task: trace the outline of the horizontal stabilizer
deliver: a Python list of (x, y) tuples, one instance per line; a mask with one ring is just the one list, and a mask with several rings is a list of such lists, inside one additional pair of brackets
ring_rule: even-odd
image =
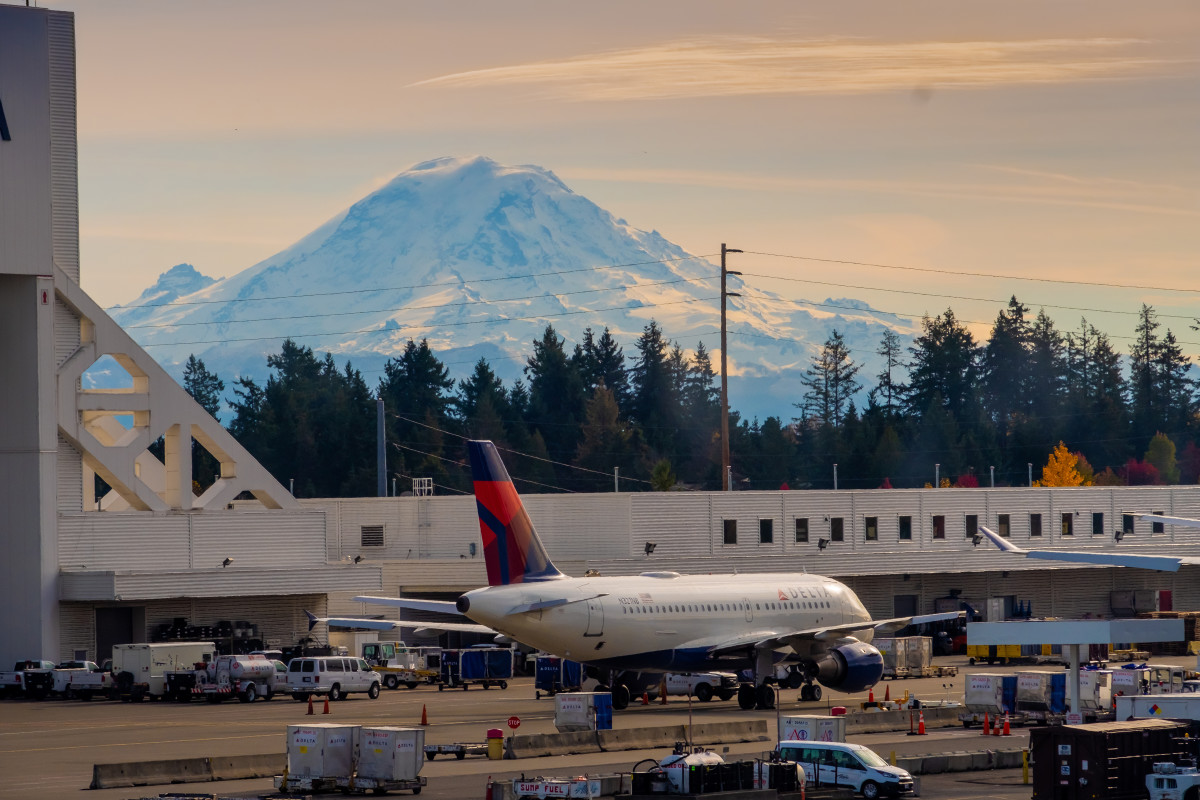
[[(1036, 559), (1111, 566), (1147, 569), (1169, 572), (1175, 572), (1185, 565), (1200, 565), (1200, 558), (1114, 552), (1110, 550), (1082, 551), (1040, 550), (1026, 550), (1018, 547), (986, 527), (980, 526), (979, 530), (985, 537), (1003, 551)], [(1156, 515), (1134, 514), (1138, 516), (1156, 521), (1185, 519), (1183, 518), (1170, 518)], [(1200, 524), (1199, 520), (1188, 520), (1188, 522)]]
[(325, 622), (329, 627), (348, 628), (360, 628), (376, 630), (411, 629), (418, 631), (428, 630), (496, 634), (496, 631), (486, 626), (472, 623), (448, 623), (402, 620), (388, 620), (346, 617), (318, 617), (306, 611), (309, 621), (309, 631), (319, 622)]
[(1157, 514), (1138, 512), (1124, 512), (1125, 515), (1134, 517), (1148, 522), (1157, 523), (1162, 523), (1179, 526), (1186, 527), (1200, 528), (1200, 519), (1169, 516)]

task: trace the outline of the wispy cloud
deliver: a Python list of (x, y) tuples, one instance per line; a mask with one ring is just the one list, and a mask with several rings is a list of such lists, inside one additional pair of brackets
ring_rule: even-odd
[[(556, 171), (559, 176), (569, 180), (592, 180), (685, 186), (700, 186), (747, 191), (839, 191), (972, 200), (997, 201), (1092, 208), (1174, 217), (1200, 218), (1200, 211), (1195, 208), (1191, 196), (1183, 192), (1153, 195), (1142, 185), (1131, 182), (1077, 179), (1026, 170), (1005, 170), (1032, 178), (1026, 182), (904, 180), (841, 178), (801, 178), (694, 170), (565, 168)], [(1031, 180), (1039, 175), (1046, 180)]]
[(524, 85), (538, 87), (543, 94), (579, 101), (604, 101), (774, 94), (863, 94), (918, 87), (960, 88), (1127, 78), (1161, 71), (1179, 62), (1138, 54), (1147, 41), (1110, 38), (898, 43), (832, 39), (796, 39), (713, 37), (544, 61), (449, 74), (418, 82), (412, 86), (471, 88)]

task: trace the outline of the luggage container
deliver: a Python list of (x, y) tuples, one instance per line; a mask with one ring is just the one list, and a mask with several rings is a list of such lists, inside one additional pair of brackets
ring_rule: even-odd
[(1030, 729), (1030, 759), (1032, 766), (1032, 800), (1129, 800), (1146, 797), (1145, 781), (1155, 762), (1171, 761), (1183, 755), (1183, 748), (1177, 741), (1187, 730), (1186, 724), (1161, 720), (1140, 720), (1130, 722), (1122, 721)]
[(919, 637), (907, 637), (905, 649), (906, 665), (910, 676), (917, 677), (925, 677), (932, 674), (933, 641), (931, 637), (917, 636)]
[(610, 693), (600, 693), (580, 692), (578, 693), (559, 693), (556, 697), (555, 725), (559, 732), (576, 731), (609, 730), (612, 728), (612, 698)]
[(287, 776), (299, 778), (319, 778), (331, 780), (350, 777), (353, 773), (358, 726), (323, 723), (304, 725), (289, 725), (287, 729)]
[(1112, 709), (1111, 672), (1106, 670), (1082, 670), (1080, 674), (1080, 709), (1086, 716), (1111, 714)]
[(559, 693), (578, 691), (582, 687), (583, 675), (582, 664), (555, 656), (539, 655), (535, 661), (535, 699), (540, 699), (542, 694), (552, 697)]
[(1024, 714), (1017, 711), (1016, 700), (1018, 675), (1008, 674), (977, 673), (967, 676), (964, 694), (964, 710), (959, 717), (966, 728), (974, 724), (982, 724), (986, 715), (989, 721), (997, 720), (1006, 714), (1010, 716), (1010, 721), (1024, 721)]
[(359, 730), (358, 755), (355, 771), (356, 778), (370, 778), (383, 781), (410, 781), (416, 779), (424, 762), (424, 728), (374, 727), (364, 727)]
[(1127, 695), (1142, 695), (1148, 680), (1149, 670), (1143, 667), (1113, 669), (1110, 682), (1112, 692), (1114, 696)]
[(496, 686), (502, 689), (507, 689), (509, 679), (513, 678), (513, 650), (491, 646), (458, 650), (446, 650), (442, 652), (439, 691), (448, 687), (466, 690), (473, 685), (479, 685), (486, 689)]
[(1050, 722), (1066, 713), (1066, 672), (1060, 671), (1025, 671), (1017, 673), (1016, 709), (1033, 719), (1044, 722)]
[(883, 660), (882, 678), (897, 678), (908, 677), (909, 673), (907, 655), (907, 638), (877, 638), (872, 640), (872, 644), (879, 650)]
[(799, 741), (846, 742), (846, 716), (801, 715), (780, 717), (778, 727), (778, 738), (780, 742)]

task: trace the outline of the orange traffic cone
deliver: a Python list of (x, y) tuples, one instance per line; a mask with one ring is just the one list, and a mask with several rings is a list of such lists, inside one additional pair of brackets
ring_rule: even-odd
[(982, 735), (986, 736), (991, 735), (991, 729), (989, 717), (987, 712), (985, 710), (985, 719), (984, 719)]
[(330, 704), (328, 695), (326, 695), (324, 701), (324, 708), (322, 713), (326, 715), (330, 714)]
[(918, 735), (926, 735), (925, 724), (923, 714), (923, 710), (919, 711)]
[(427, 715), (426, 705), (424, 703), (422, 707), (422, 712), (420, 724), (423, 726), (429, 726)]
[(307, 710), (306, 715), (314, 715), (313, 702), (311, 693), (308, 698)]
[(1003, 736), (1011, 736), (1009, 720), (1009, 715), (1006, 713), (1003, 726)]
[(999, 717), (993, 727), (993, 736), (1001, 736), (1002, 730), (1002, 726)]
[(644, 691), (641, 702), (643, 706), (649, 705), (650, 703), (648, 691)]
[(868, 704), (874, 704), (875, 702), (873, 691), (873, 689), (872, 688), (869, 692), (868, 700)]
[(665, 685), (660, 689), (660, 705), (668, 705), (668, 694)]
[(890, 684), (885, 687), (885, 693), (884, 702), (890, 702)]

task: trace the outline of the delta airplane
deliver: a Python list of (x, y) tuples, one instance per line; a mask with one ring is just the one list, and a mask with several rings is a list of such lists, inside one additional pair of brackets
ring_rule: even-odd
[[(1001, 551), (1037, 559), (1054, 560), (1175, 572), (1185, 565), (1200, 565), (1200, 557), (1157, 555), (1146, 555), (1097, 551), (1029, 550), (1023, 549), (984, 526), (980, 526), (979, 531)], [(1200, 520), (1138, 512), (1124, 515), (1157, 523), (1200, 528)], [(1118, 541), (1124, 537), (1118, 536)]]
[[(831, 578), (803, 573), (760, 573), (685, 576), (668, 570), (623, 577), (567, 577), (554, 566), (541, 543), (492, 441), (468, 441), (468, 447), (489, 586), (467, 592), (454, 602), (356, 596), (360, 602), (465, 615), (477, 625), (373, 621), (373, 627), (402, 627), (495, 632), (528, 646), (582, 663), (607, 684), (597, 690), (612, 692), (614, 708), (622, 708), (651, 681), (646, 673), (753, 670), (754, 680), (740, 684), (737, 697), (742, 709), (774, 707), (776, 664), (790, 664), (786, 685), (801, 689), (801, 700), (820, 700), (822, 686), (846, 693), (862, 692), (882, 679), (883, 658), (871, 640), (909, 625), (957, 618), (962, 612), (874, 620), (851, 589)], [(364, 625), (364, 621), (347, 618), (323, 618), (332, 625)]]

